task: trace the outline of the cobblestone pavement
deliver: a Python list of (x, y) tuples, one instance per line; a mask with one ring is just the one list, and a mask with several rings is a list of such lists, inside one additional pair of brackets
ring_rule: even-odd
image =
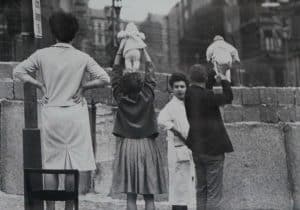
[[(120, 210), (125, 209), (125, 201), (123, 200), (117, 200), (95, 194), (86, 194), (88, 195), (80, 196), (80, 210)], [(22, 195), (11, 195), (4, 193), (0, 191), (0, 210), (24, 210), (23, 197)], [(167, 202), (160, 202), (156, 204), (157, 210), (169, 210), (170, 208)], [(60, 203), (57, 203), (57, 210), (64, 210), (63, 206), (64, 206), (62, 202), (58, 202)], [(138, 201), (139, 210), (143, 210), (143, 201)]]

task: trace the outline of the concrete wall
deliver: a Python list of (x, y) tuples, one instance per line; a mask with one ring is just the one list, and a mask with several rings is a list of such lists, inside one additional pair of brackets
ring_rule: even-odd
[[(256, 122), (242, 122), (238, 123), (227, 123), (226, 126), (234, 147), (235, 152), (226, 155), (224, 178), (224, 209), (276, 209), (280, 210), (291, 209), (293, 199), (299, 202), (299, 192), (300, 187), (299, 178), (299, 154), (298, 136), (300, 133), (300, 128), (298, 123), (290, 123), (285, 125)], [(21, 194), (23, 189), (22, 162), (22, 137), (21, 133), (23, 126), (22, 118), (23, 106), (22, 102), (12, 101), (2, 101), (1, 108), (1, 190), (13, 194)], [(115, 139), (111, 133), (113, 122), (113, 112), (111, 107), (106, 105), (98, 105), (97, 120), (97, 146), (96, 155), (97, 169), (94, 175), (92, 187), (94, 191), (103, 196), (107, 196), (111, 184), (112, 170), (112, 163), (115, 151)], [(161, 147), (166, 158), (166, 150), (165, 133), (163, 132), (157, 140)]]
[[(245, 87), (233, 87), (234, 99), (233, 104), (224, 106), (223, 110), (224, 122), (257, 121), (270, 123), (287, 122), (295, 122), (300, 120), (300, 88), (289, 87), (285, 88), (265, 87), (255, 87), (251, 88)], [(0, 62), (0, 99), (3, 98), (14, 100), (23, 100), (23, 84), (12, 80), (12, 69), (17, 63), (8, 63)], [(156, 74), (157, 81), (156, 100), (156, 108), (160, 109), (164, 106), (171, 96), (168, 85), (169, 74), (165, 74)], [(112, 92), (110, 88), (103, 89), (99, 89), (86, 92), (86, 96), (90, 102), (93, 99), (95, 103), (102, 103), (110, 105), (113, 105)], [(221, 92), (220, 87), (214, 88), (215, 92)]]
[[(234, 88), (234, 101), (232, 105), (224, 107), (223, 114), (228, 132), (234, 145), (235, 152), (226, 156), (224, 176), (224, 209), (276, 209), (280, 210), (291, 209), (294, 201), (295, 205), (300, 209), (300, 191), (299, 140), (300, 131), (299, 120), (300, 88), (270, 88), (258, 87), (256, 88)], [(4, 64), (5, 68), (0, 63), (0, 75), (4, 75), (0, 81), (0, 98), (7, 98), (0, 102), (0, 128), (1, 132), (0, 141), (0, 190), (14, 194), (21, 194), (23, 189), (22, 164), (22, 129), (24, 125), (22, 84), (12, 81), (10, 71), (6, 67), (11, 65)], [(96, 193), (104, 195), (108, 194), (111, 181), (111, 170), (115, 149), (115, 140), (111, 133), (114, 119), (114, 113), (113, 102), (110, 89), (88, 91), (87, 97), (103, 104), (97, 104), (97, 141), (96, 156), (97, 166), (92, 185)], [(162, 74), (157, 75), (158, 83), (158, 89), (156, 93), (156, 106), (158, 110), (167, 102), (170, 96), (166, 87), (167, 75)], [(165, 132), (161, 132), (160, 136), (157, 140), (161, 145), (162, 151), (166, 154)], [(221, 91), (217, 87), (216, 92)]]

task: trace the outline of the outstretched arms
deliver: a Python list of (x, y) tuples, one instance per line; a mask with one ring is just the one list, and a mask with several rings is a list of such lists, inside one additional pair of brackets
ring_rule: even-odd
[(146, 63), (145, 72), (145, 83), (149, 85), (152, 89), (153, 88), (156, 86), (155, 71), (155, 68), (151, 59), (146, 49), (144, 48), (143, 50), (145, 58)]

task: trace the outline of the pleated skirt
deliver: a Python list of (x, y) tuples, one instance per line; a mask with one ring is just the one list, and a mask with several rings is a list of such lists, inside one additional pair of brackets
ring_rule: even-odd
[(43, 106), (41, 112), (42, 126), (41, 126), (43, 166), (44, 169), (76, 169), (80, 171), (86, 171), (95, 170), (96, 168), (93, 151), (91, 138), (89, 117), (87, 103), (81, 103), (73, 106), (57, 107)]
[(115, 157), (113, 165), (113, 177), (111, 190), (111, 194), (122, 193), (132, 193), (145, 195), (148, 194), (162, 194), (168, 192), (168, 173), (166, 164), (164, 164), (161, 152), (156, 142), (156, 140), (147, 138), (139, 139), (117, 138), (116, 150)]

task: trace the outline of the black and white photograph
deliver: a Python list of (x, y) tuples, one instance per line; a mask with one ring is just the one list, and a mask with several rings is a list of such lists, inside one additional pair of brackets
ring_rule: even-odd
[(300, 0), (0, 0), (0, 210), (300, 210)]

